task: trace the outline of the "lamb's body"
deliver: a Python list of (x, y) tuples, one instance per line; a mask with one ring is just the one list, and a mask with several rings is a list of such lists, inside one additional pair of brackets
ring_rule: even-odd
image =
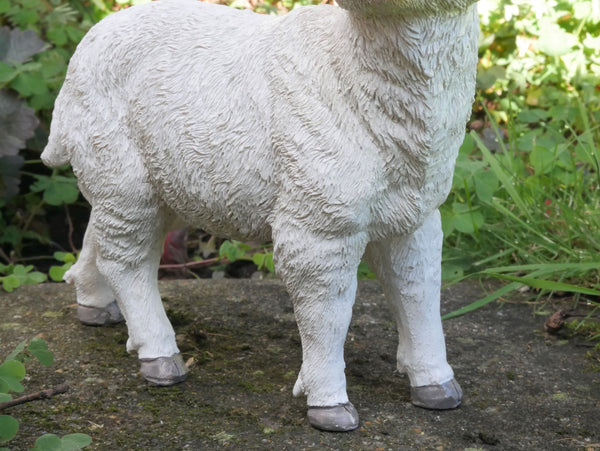
[[(367, 17), (332, 6), (301, 8), (279, 19), (186, 0), (162, 1), (115, 14), (94, 27), (79, 46), (56, 104), (50, 140), (42, 159), (51, 166), (71, 162), (82, 191), (94, 208), (81, 258), (69, 275), (76, 283), (79, 304), (103, 308), (111, 302), (114, 291), (130, 327), (129, 349), (137, 349), (142, 360), (173, 356), (177, 350), (153, 280), (164, 234), (178, 219), (233, 238), (274, 239), (277, 266), (293, 298), (303, 340), (304, 362), (295, 392), (306, 391), (310, 406), (334, 406), (346, 402), (342, 349), (354, 297), (356, 267), (369, 242), (367, 254), (394, 305), (401, 297), (424, 304), (411, 312), (396, 306), (399, 322), (421, 321), (422, 332), (409, 331), (399, 346), (399, 364), (408, 371), (413, 387), (439, 386), (453, 380), (445, 355), (439, 320), (439, 216), (436, 211), (450, 188), (453, 166), (472, 102), (478, 31), (475, 7), (432, 15)], [(416, 335), (434, 335), (432, 346), (421, 343)], [(122, 264), (139, 273), (140, 277), (121, 275)], [(400, 280), (412, 281), (404, 289)]]

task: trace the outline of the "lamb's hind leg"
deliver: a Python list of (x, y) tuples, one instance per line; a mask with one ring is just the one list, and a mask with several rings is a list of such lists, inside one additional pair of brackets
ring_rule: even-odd
[(77, 261), (65, 274), (64, 280), (75, 285), (78, 307), (77, 314), (78, 318), (83, 324), (95, 326), (108, 325), (118, 323), (124, 320), (116, 303), (114, 293), (96, 267), (97, 247), (95, 234), (94, 215), (93, 210), (84, 238), (81, 252)]
[(304, 393), (307, 397), (309, 422), (316, 428), (331, 431), (348, 431), (358, 427), (358, 414), (347, 398), (344, 370), (343, 348), (351, 316), (356, 290), (356, 271), (366, 243), (364, 237), (358, 236), (324, 239), (307, 231), (286, 224), (274, 229), (275, 256), (278, 272), (283, 279), (294, 304), (294, 310), (302, 342), (303, 362), (294, 390), (295, 397)]
[[(96, 212), (96, 238), (98, 246), (97, 267), (115, 294), (122, 313), (126, 321), (129, 335), (127, 351), (137, 351), (141, 364), (142, 375), (149, 381), (158, 385), (169, 385), (185, 380), (186, 369), (175, 342), (175, 334), (163, 307), (158, 288), (157, 275), (159, 262), (166, 230), (166, 222), (155, 200), (150, 192), (136, 192), (117, 198), (117, 194), (112, 195), (111, 201), (99, 207)], [(146, 184), (132, 182), (131, 186), (136, 186), (139, 191), (150, 190)], [(119, 210), (113, 207), (119, 205)]]
[(441, 255), (442, 237), (440, 217), (437, 210), (418, 230), (408, 237), (390, 239), (386, 241), (370, 243), (367, 247), (366, 256), (371, 267), (376, 273), (382, 284), (386, 296), (395, 314), (399, 333), (398, 362), (399, 370), (407, 373), (410, 379), (412, 402), (417, 406), (434, 409), (450, 409), (458, 406), (462, 398), (462, 392), (446, 359), (446, 350), (440, 315)]

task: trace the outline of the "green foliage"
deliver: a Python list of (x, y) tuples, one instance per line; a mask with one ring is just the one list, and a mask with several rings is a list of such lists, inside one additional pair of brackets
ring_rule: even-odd
[(489, 97), (503, 100), (504, 107), (493, 113), (506, 122), (512, 106), (519, 110), (528, 107), (547, 109), (569, 107), (573, 100), (580, 99), (594, 108), (593, 114), (598, 112), (599, 99), (594, 93), (600, 71), (600, 60), (598, 53), (600, 41), (597, 37), (600, 30), (600, 12), (592, 0), (549, 1), (491, 0), (479, 4), (482, 32), (485, 36), (480, 43), (482, 55), (478, 80), (480, 89), (486, 91)]
[(45, 49), (46, 45), (33, 30), (27, 30), (11, 29), (3, 26), (0, 30), (0, 86), (4, 87), (15, 82), (15, 86), (23, 88), (26, 86), (28, 91), (41, 91), (43, 88), (36, 86), (30, 86), (27, 80), (34, 78), (36, 73), (41, 69), (41, 65), (37, 62), (29, 61), (33, 56), (41, 52)]
[(371, 271), (367, 263), (363, 261), (361, 261), (358, 267), (357, 274), (358, 279), (363, 280), (371, 280), (376, 279), (376, 275)]
[[(0, 443), (2, 443), (10, 440), (16, 436), (18, 432), (19, 427), (19, 423), (16, 419), (11, 416), (5, 415), (0, 415)], [(3, 450), (7, 448), (1, 448)]]
[[(252, 246), (248, 244), (233, 240), (225, 240), (220, 246), (218, 254), (220, 258), (225, 258), (232, 263), (238, 261), (251, 261), (256, 265), (258, 270), (268, 273), (275, 273), (272, 248), (263, 246)], [(361, 262), (358, 269), (357, 276), (361, 279), (374, 279), (375, 275), (370, 270), (368, 266), (365, 262)]]
[(74, 254), (65, 252), (54, 252), (54, 258), (59, 261), (64, 263), (59, 266), (52, 266), (49, 271), (49, 275), (51, 279), (56, 282), (59, 282), (63, 280), (64, 275), (76, 261), (76, 257)]
[(600, 136), (600, 99), (595, 92), (600, 83), (600, 60), (596, 37), (600, 29), (600, 11), (591, 7), (593, 2), (577, 0), (556, 2), (541, 1), (494, 0), (480, 4), (482, 35), (480, 46), (481, 57), (478, 74), (478, 99), (471, 124), (472, 131), (467, 136), (458, 156), (452, 192), (442, 211), (445, 239), (443, 270), (445, 280), (456, 281), (467, 275), (498, 277), (511, 282), (498, 291), (451, 315), (468, 312), (526, 285), (542, 293), (562, 291), (598, 296), (600, 262), (597, 257), (600, 247), (600, 181), (597, 146)]
[(244, 260), (251, 261), (257, 266), (259, 271), (274, 273), (273, 252), (263, 246), (254, 247), (248, 244), (233, 240), (225, 240), (221, 245), (219, 249), (219, 257), (225, 258), (230, 262), (234, 262)]
[(225, 240), (221, 245), (219, 249), (219, 257), (223, 257), (227, 258), (230, 262), (234, 262), (243, 259), (249, 260), (252, 259), (245, 254), (251, 249), (250, 246), (241, 242), (233, 240)]
[(20, 362), (15, 360), (6, 360), (0, 367), (0, 391), (7, 394), (10, 392), (20, 393), (24, 391), (25, 387), (19, 383), (24, 379), (26, 373), (24, 365)]
[(590, 369), (597, 372), (600, 371), (600, 322), (596, 317), (595, 321), (591, 320), (593, 314), (600, 310), (600, 305), (597, 305), (596, 308), (581, 320), (574, 320), (566, 322), (565, 326), (568, 331), (570, 338), (576, 338), (581, 339), (593, 345), (593, 346), (586, 354), (587, 359), (591, 361)]
[(42, 198), (46, 204), (57, 206), (64, 204), (72, 204), (78, 199), (79, 193), (77, 185), (77, 180), (71, 176), (70, 177), (58, 175), (58, 171), (54, 170), (50, 176), (35, 174), (36, 182), (30, 186), (30, 191), (34, 193), (43, 192)]
[[(76, 180), (68, 167), (50, 172), (40, 164), (38, 155), (45, 145), (53, 104), (64, 79), (69, 59), (78, 43), (92, 24), (115, 9), (115, 2), (95, 0), (90, 4), (72, 0), (0, 0), (0, 247), (0, 253), (9, 267), (3, 267), (3, 288), (11, 290), (22, 284), (43, 280), (37, 275), (25, 277), (18, 263), (24, 257), (23, 250), (33, 245), (49, 246), (50, 240), (46, 216), (55, 207), (75, 204), (79, 197)], [(28, 172), (23, 171), (24, 164), (32, 169)]]
[(81, 449), (92, 443), (91, 437), (85, 434), (76, 433), (74, 434), (68, 434), (61, 438), (53, 434), (46, 434), (38, 438), (35, 443), (35, 447), (30, 451), (71, 451)]
[[(33, 110), (47, 114), (51, 109), (66, 72), (67, 62), (75, 47), (92, 23), (82, 19), (80, 14), (67, 3), (60, 0), (45, 1), (41, 0), (13, 0), (9, 2), (0, 2), (0, 24), (11, 28), (11, 48), (15, 45), (28, 52), (19, 52), (19, 59), (9, 54), (0, 66), (0, 87), (7, 87), (19, 94)], [(35, 55), (34, 61), (24, 62)]]
[[(43, 366), (51, 366), (54, 360), (52, 354), (49, 350), (46, 342), (40, 338), (34, 338), (30, 342), (26, 341), (19, 343), (0, 366), (0, 402), (6, 402), (12, 399), (11, 393), (22, 393), (26, 388), (20, 383), (26, 378), (26, 364), (30, 364), (33, 359), (37, 359)], [(92, 438), (85, 434), (76, 433), (66, 435), (60, 438), (53, 434), (46, 434), (37, 439), (33, 450), (42, 451), (69, 451), (84, 448), (92, 442)], [(19, 428), (19, 422), (14, 417), (7, 415), (0, 415), (0, 444), (11, 440), (17, 435)], [(7, 450), (7, 448), (0, 448), (0, 451)]]
[[(573, 334), (587, 341), (593, 342), (594, 341), (600, 341), (600, 322), (591, 322), (583, 320), (571, 320), (573, 321), (566, 322), (565, 325), (570, 331), (572, 335)], [(589, 319), (590, 315), (584, 319)]]
[[(42, 365), (47, 366), (51, 366), (54, 362), (53, 354), (49, 350), (46, 342), (42, 339), (38, 338), (33, 338), (29, 344), (26, 349), (29, 354), (37, 359)], [(24, 361), (28, 361), (25, 353)]]
[(18, 192), (19, 176), (19, 170), (23, 164), (23, 158), (18, 155), (19, 150), (25, 147), (25, 141), (33, 136), (35, 130), (38, 125), (38, 121), (33, 110), (27, 106), (18, 98), (17, 94), (3, 88), (5, 84), (14, 80), (36, 67), (34, 63), (28, 61), (31, 57), (44, 49), (45, 45), (32, 30), (22, 31), (0, 26), (0, 121), (3, 125), (0, 129), (0, 197), (9, 197), (14, 195)]
[(33, 271), (34, 267), (31, 265), (26, 266), (20, 265), (6, 265), (0, 264), (0, 274), (5, 274), (0, 276), (0, 280), (5, 291), (10, 292), (22, 285), (29, 284), (36, 284), (44, 282), (46, 279), (46, 275), (37, 271)]
[(266, 252), (264, 253), (255, 253), (252, 258), (253, 263), (257, 266), (258, 270), (267, 271), (265, 272), (274, 273), (275, 270), (273, 259), (273, 252)]

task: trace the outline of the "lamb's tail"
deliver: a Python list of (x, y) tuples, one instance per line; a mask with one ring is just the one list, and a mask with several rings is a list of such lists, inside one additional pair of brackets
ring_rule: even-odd
[(53, 138), (51, 133), (48, 143), (45, 148), (41, 155), (41, 158), (44, 164), (49, 167), (58, 167), (63, 166), (69, 163), (71, 158), (70, 152), (55, 138)]

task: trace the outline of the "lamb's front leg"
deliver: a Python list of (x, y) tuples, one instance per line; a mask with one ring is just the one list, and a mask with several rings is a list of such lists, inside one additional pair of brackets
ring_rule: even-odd
[(288, 224), (274, 230), (275, 255), (277, 270), (284, 281), (294, 303), (294, 310), (302, 342), (303, 362), (294, 390), (295, 397), (305, 393), (307, 398), (309, 422), (316, 428), (332, 431), (348, 431), (358, 427), (358, 414), (348, 399), (346, 391), (345, 368), (343, 353), (345, 340), (351, 317), (356, 290), (356, 271), (366, 243), (364, 236), (335, 237), (323, 237)]
[(367, 247), (366, 257), (371, 268), (376, 273), (382, 284), (386, 296), (395, 314), (399, 333), (398, 360), (398, 370), (408, 373), (411, 384), (412, 403), (418, 406), (433, 409), (450, 409), (458, 406), (462, 398), (462, 392), (446, 359), (446, 350), (440, 315), (441, 260), (442, 236), (440, 216), (437, 210), (418, 230), (408, 237), (395, 238), (384, 241), (370, 243)]

